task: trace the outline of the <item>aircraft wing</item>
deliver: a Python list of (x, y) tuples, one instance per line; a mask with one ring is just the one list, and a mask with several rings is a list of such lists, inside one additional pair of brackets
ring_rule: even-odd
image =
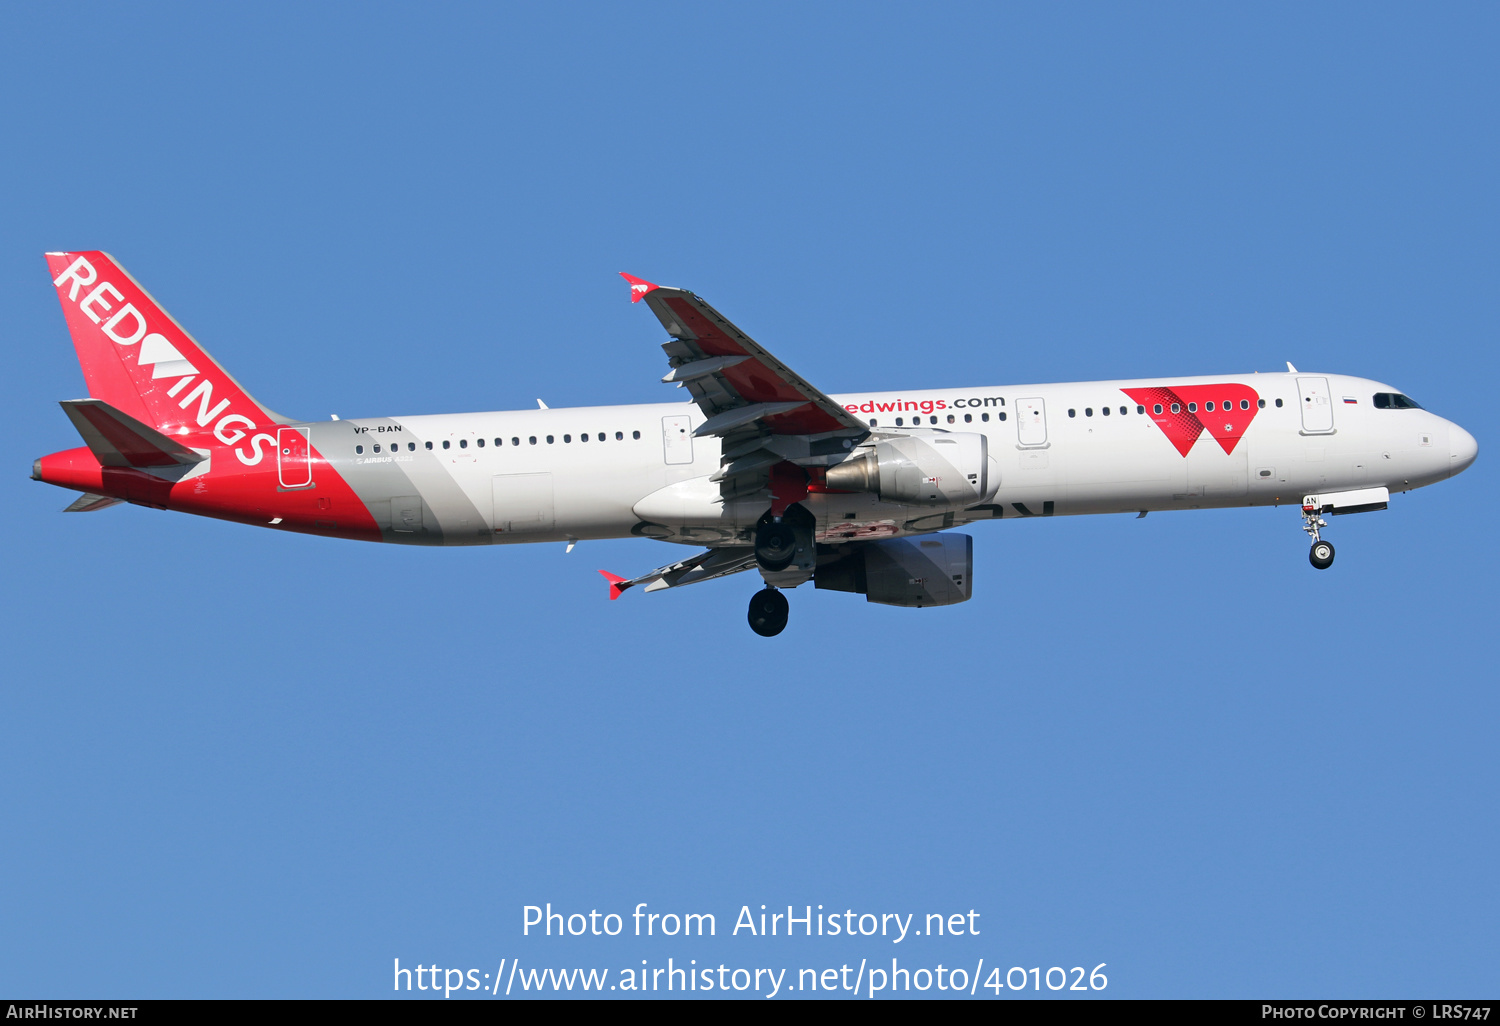
[(706, 302), (687, 290), (659, 286), (623, 273), (632, 288), (632, 302), (644, 300), (672, 338), (663, 347), (672, 369), (662, 380), (686, 388), (707, 419), (694, 435), (722, 437), (723, 463), (717, 476), (726, 498), (766, 488), (771, 467), (783, 461), (816, 467), (843, 458), (852, 442), (869, 434), (867, 426), (770, 354)]
[(714, 579), (752, 568), (757, 564), (751, 547), (731, 547), (711, 549), (628, 580), (605, 571), (599, 571), (610, 582), (610, 599), (616, 599), (626, 589), (642, 584), (646, 585), (645, 591), (650, 592)]

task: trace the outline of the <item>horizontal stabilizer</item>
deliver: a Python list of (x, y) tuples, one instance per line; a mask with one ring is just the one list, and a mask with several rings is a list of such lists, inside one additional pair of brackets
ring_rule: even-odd
[(122, 499), (91, 493), (84, 493), (72, 503), (64, 508), (63, 512), (90, 512), (97, 511), (123, 503)]
[(80, 399), (59, 402), (62, 407), (99, 463), (106, 467), (127, 467), (139, 469), (188, 466), (201, 462), (205, 456), (98, 399)]

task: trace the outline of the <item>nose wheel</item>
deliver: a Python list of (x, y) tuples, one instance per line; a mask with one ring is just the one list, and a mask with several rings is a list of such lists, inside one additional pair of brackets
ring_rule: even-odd
[(763, 637), (773, 637), (782, 632), (786, 626), (789, 618), (789, 604), (785, 596), (777, 589), (768, 587), (756, 593), (749, 602), (748, 621), (751, 628), (755, 633)]
[(1318, 540), (1313, 543), (1309, 555), (1309, 559), (1313, 567), (1320, 570), (1328, 569), (1333, 564), (1335, 553), (1334, 545), (1326, 541)]
[(1328, 526), (1327, 522), (1322, 518), (1319, 506), (1306, 504), (1301, 508), (1304, 521), (1304, 531), (1309, 534), (1313, 541), (1309, 555), (1309, 561), (1314, 568), (1321, 570), (1328, 569), (1333, 563), (1335, 555), (1334, 545), (1320, 538), (1320, 530)]

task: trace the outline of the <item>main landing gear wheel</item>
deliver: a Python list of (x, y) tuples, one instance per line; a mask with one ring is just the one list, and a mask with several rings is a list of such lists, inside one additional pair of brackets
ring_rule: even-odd
[[(791, 525), (783, 521), (772, 521), (760, 525), (756, 530), (754, 546), (754, 553), (758, 566), (763, 570), (770, 572), (778, 572), (785, 569), (791, 562), (796, 553), (796, 535)], [(782, 599), (783, 609), (786, 602)]]
[(1327, 541), (1319, 540), (1313, 543), (1309, 555), (1309, 559), (1312, 566), (1320, 570), (1328, 569), (1334, 563), (1335, 551), (1334, 546)]
[(763, 637), (772, 637), (778, 635), (786, 627), (789, 616), (789, 602), (779, 590), (768, 587), (756, 593), (749, 603), (748, 620), (751, 629), (757, 634)]

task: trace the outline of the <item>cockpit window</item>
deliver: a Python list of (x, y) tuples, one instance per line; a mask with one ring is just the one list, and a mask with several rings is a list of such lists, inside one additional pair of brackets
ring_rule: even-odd
[(1376, 393), (1373, 398), (1373, 406), (1378, 409), (1423, 409), (1416, 401), (1402, 394), (1394, 393)]

